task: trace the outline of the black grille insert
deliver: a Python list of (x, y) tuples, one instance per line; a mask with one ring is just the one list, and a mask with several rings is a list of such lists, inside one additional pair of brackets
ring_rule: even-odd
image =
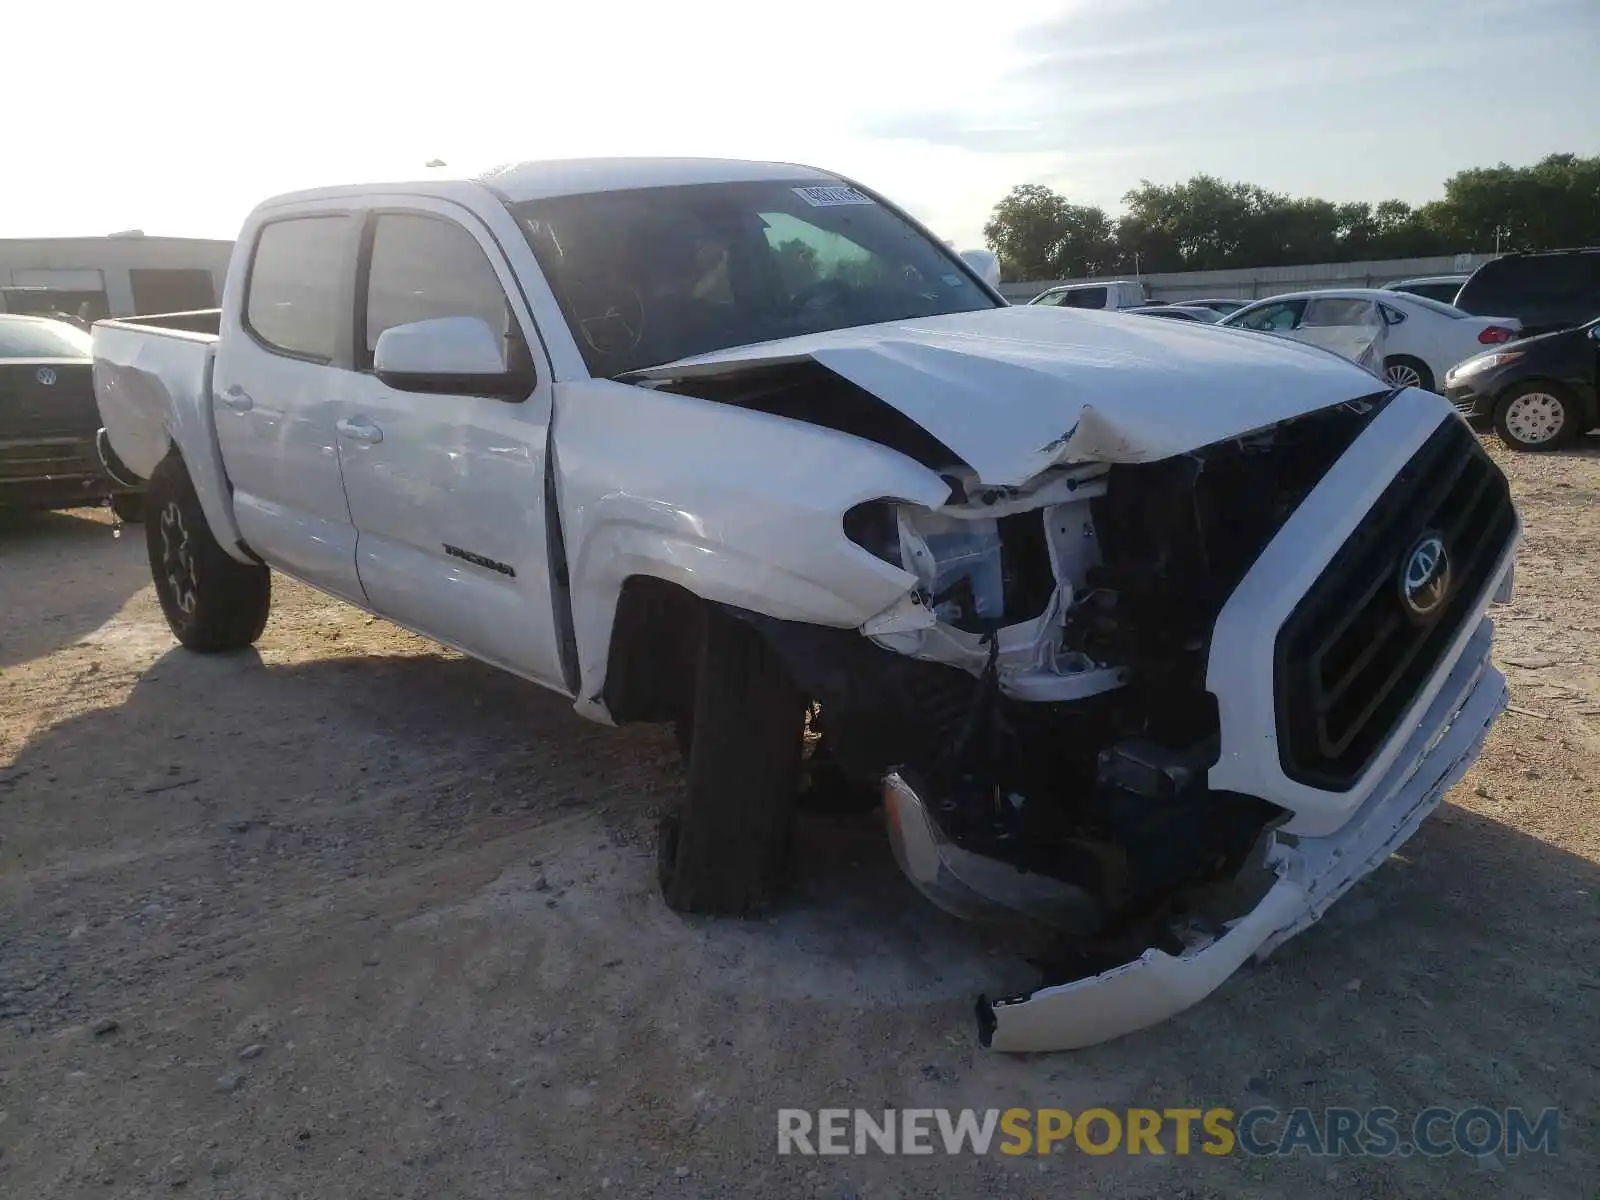
[[(1462, 624), (1469, 616), (1515, 531), (1516, 519), (1506, 480), (1464, 423), (1450, 418), (1439, 427), (1390, 484), (1284, 624), (1276, 641), (1274, 685), (1281, 766), (1288, 778), (1327, 790), (1348, 790), (1360, 776), (1433, 673)], [(1424, 619), (1408, 609), (1402, 598), (1401, 575), (1410, 553), (1430, 533), (1442, 537), (1450, 566), (1450, 588), (1442, 603)]]

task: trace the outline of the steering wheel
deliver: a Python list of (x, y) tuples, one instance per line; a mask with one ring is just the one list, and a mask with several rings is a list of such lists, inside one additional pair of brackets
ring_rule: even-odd
[(799, 289), (791, 299), (791, 307), (797, 311), (809, 308), (815, 309), (828, 307), (837, 302), (849, 299), (854, 289), (848, 284), (834, 276), (826, 276), (815, 280)]
[(579, 334), (593, 351), (608, 358), (628, 354), (640, 344), (644, 329), (644, 312), (642, 300), (637, 288), (627, 285), (611, 285), (585, 289), (572, 297)]

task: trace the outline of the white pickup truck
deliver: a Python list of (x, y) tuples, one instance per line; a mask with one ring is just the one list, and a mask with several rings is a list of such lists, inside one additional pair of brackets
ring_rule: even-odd
[(570, 697), (584, 718), (676, 723), (688, 762), (683, 800), (661, 820), (659, 874), (665, 902), (680, 910), (742, 914), (771, 903), (783, 878), (791, 813), (805, 778), (866, 781), (884, 806), (893, 853), (914, 884), (945, 909), (1051, 939), (1050, 971), (1036, 992), (978, 1004), (981, 1039), (1003, 1050), (1084, 1046), (1165, 1018), (1307, 925), (1408, 836), (1469, 765), (1506, 696), (1490, 657), (1490, 601), (1509, 595), (1519, 524), (1504, 478), (1443, 398), (1395, 388), (1320, 349), (1209, 327), (1007, 305), (982, 277), (908, 216), (861, 184), (797, 165), (691, 160), (531, 162), (462, 181), (320, 189), (265, 201), (241, 230), (214, 333), (196, 318), (103, 321), (93, 328), (97, 401), (115, 453), (148, 482), (148, 545), (157, 594), (177, 639), (199, 652), (240, 649), (262, 632), (275, 570)]

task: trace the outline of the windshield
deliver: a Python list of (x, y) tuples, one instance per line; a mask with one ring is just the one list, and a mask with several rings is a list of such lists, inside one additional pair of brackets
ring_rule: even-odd
[(701, 353), (821, 331), (995, 307), (997, 303), (946, 250), (895, 213), (852, 187), (798, 180), (661, 187), (554, 197), (512, 206), (593, 376), (609, 377)]
[(48, 358), (89, 359), (91, 355), (91, 339), (89, 334), (62, 322), (34, 318), (0, 315), (0, 358)]

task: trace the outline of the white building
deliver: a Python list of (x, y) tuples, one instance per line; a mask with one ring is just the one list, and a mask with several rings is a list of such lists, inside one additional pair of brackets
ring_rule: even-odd
[(137, 231), (108, 237), (0, 239), (0, 311), (32, 313), (60, 312), (85, 319), (171, 312), (217, 307), (233, 242), (224, 240), (145, 236)]

